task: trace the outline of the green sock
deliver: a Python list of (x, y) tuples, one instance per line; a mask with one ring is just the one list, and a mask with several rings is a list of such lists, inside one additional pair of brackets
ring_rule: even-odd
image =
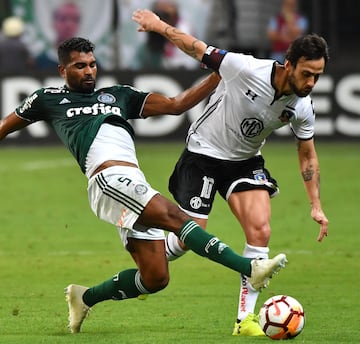
[(211, 260), (221, 264), (245, 275), (250, 276), (251, 274), (251, 265), (250, 263), (252, 259), (243, 257), (234, 252), (230, 247), (223, 243), (215, 236), (206, 232), (193, 220), (189, 220), (183, 224), (178, 236), (190, 249), (199, 255), (209, 258)]
[(116, 275), (110, 279), (98, 285), (94, 286), (90, 288), (84, 293), (83, 298), (84, 303), (90, 307), (91, 307), (97, 303), (106, 300), (121, 300), (130, 298), (134, 298), (142, 294), (148, 294), (149, 292), (143, 285), (141, 279), (140, 274), (137, 269), (128, 269), (120, 272)]

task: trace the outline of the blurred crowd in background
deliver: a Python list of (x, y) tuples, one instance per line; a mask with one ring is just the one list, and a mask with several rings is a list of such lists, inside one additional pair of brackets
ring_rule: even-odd
[(328, 40), (332, 58), (359, 57), (359, 49), (355, 43), (360, 33), (356, 18), (360, 12), (360, 2), (353, 0), (265, 0), (89, 0), (0, 0), (1, 27), (0, 46), (0, 73), (21, 73), (30, 70), (49, 71), (56, 72), (57, 61), (56, 48), (61, 41), (74, 36), (81, 36), (89, 39), (96, 44), (96, 51), (99, 68), (106, 70), (122, 70), (198, 68), (198, 63), (172, 46), (159, 35), (152, 33), (137, 33), (137, 26), (131, 19), (132, 12), (138, 8), (148, 8), (153, 10), (165, 21), (203, 40), (209, 44), (230, 50), (251, 53), (258, 57), (273, 58), (281, 62), (288, 45), (294, 39), (303, 33), (314, 32), (322, 35)]

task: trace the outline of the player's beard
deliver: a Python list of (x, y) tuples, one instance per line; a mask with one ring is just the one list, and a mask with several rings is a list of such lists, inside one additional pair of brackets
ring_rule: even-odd
[(309, 95), (311, 93), (312, 89), (313, 88), (300, 89), (296, 86), (295, 81), (295, 77), (294, 79), (293, 75), (289, 75), (288, 79), (288, 83), (293, 93), (299, 97), (305, 97)]
[(87, 78), (87, 79), (82, 80), (81, 84), (79, 86), (81, 92), (86, 93), (90, 93), (94, 92), (95, 86), (96, 84), (95, 79), (91, 78)]
[(76, 82), (76, 83), (69, 79), (67, 83), (68, 88), (73, 91), (75, 92), (84, 93), (90, 94), (90, 93), (94, 92), (96, 83), (94, 78), (87, 78), (77, 81)]

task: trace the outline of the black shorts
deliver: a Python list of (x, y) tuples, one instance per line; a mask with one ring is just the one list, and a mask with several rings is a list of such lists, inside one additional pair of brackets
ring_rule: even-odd
[(269, 172), (264, 166), (264, 160), (262, 156), (258, 156), (242, 161), (236, 161), (222, 160), (191, 152), (185, 149), (180, 157), (170, 178), (169, 183), (169, 190), (181, 208), (185, 210), (191, 215), (206, 218), (211, 210), (217, 190), (226, 201), (231, 193), (245, 191), (255, 189), (266, 189), (271, 197), (277, 194), (279, 190), (276, 180), (271, 177)]

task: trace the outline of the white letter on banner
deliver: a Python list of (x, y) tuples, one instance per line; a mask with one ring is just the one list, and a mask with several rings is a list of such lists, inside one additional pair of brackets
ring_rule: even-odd
[[(360, 96), (358, 95), (360, 91), (360, 74), (354, 74), (343, 78), (338, 84), (336, 89), (335, 96), (337, 102), (343, 109), (356, 115), (360, 116)], [(338, 114), (336, 122), (336, 127), (339, 132), (345, 135), (352, 136), (360, 136), (360, 119), (348, 116), (345, 114)]]
[[(333, 99), (330, 95), (334, 87), (334, 83), (332, 77), (328, 75), (322, 75), (316, 85), (311, 96), (313, 100), (316, 115), (315, 126), (315, 135), (321, 135), (330, 136), (334, 134), (335, 128), (334, 124), (335, 122), (331, 115), (331, 110), (333, 107), (332, 101)], [(320, 96), (319, 93), (323, 93)]]
[[(23, 99), (23, 96), (32, 94), (37, 89), (41, 88), (41, 84), (38, 80), (28, 77), (9, 77), (2, 80), (2, 92), (1, 99), (3, 100), (2, 105), (2, 113), (6, 115), (14, 111)], [(31, 125), (23, 130), (28, 130), (31, 136), (36, 138), (45, 137), (49, 134), (49, 130), (45, 123), (40, 122)], [(16, 132), (9, 135), (9, 137), (15, 137), (19, 135), (19, 132)]]
[[(179, 116), (165, 116), (153, 118), (150, 117), (144, 120), (135, 120), (131, 122), (137, 135), (147, 137), (151, 137), (164, 136), (175, 132), (184, 120), (184, 114)], [(134, 80), (134, 87), (149, 92), (154, 92), (170, 96), (175, 96), (183, 91), (181, 87), (174, 79), (161, 75), (142, 75), (140, 76), (136, 76)]]

